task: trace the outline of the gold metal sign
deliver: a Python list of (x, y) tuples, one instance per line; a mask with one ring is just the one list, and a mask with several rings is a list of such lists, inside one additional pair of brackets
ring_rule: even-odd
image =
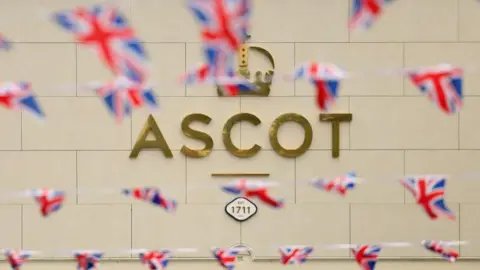
[[(313, 131), (311, 123), (303, 116), (295, 113), (287, 113), (279, 116), (273, 121), (268, 134), (271, 146), (278, 155), (288, 158), (295, 158), (301, 156), (308, 150), (311, 145), (313, 137)], [(130, 158), (137, 158), (140, 152), (145, 149), (155, 149), (161, 151), (166, 158), (172, 158), (173, 154), (164, 137), (159, 126), (151, 114), (149, 115), (130, 154)], [(211, 118), (205, 114), (195, 113), (187, 116), (182, 120), (181, 127), (183, 134), (187, 137), (203, 142), (205, 146), (201, 149), (192, 149), (185, 145), (180, 150), (183, 155), (192, 158), (202, 158), (208, 156), (212, 151), (214, 144), (213, 140), (209, 134), (191, 128), (190, 124), (194, 122), (200, 122), (207, 125), (211, 122)], [(229, 118), (224, 125), (222, 131), (222, 140), (227, 150), (233, 155), (240, 158), (249, 158), (254, 156), (261, 150), (261, 146), (256, 144), (250, 148), (246, 149), (239, 148), (233, 144), (231, 137), (231, 133), (233, 126), (237, 123), (244, 121), (248, 122), (254, 125), (259, 125), (263, 122), (256, 116), (249, 113), (239, 113)], [(298, 124), (304, 129), (304, 141), (299, 147), (292, 149), (288, 149), (282, 146), (278, 139), (278, 132), (281, 126), (288, 122), (293, 122)], [(338, 158), (340, 153), (340, 123), (348, 122), (352, 122), (352, 114), (348, 113), (336, 113), (332, 114), (320, 114), (319, 117), (320, 122), (330, 122), (332, 125), (332, 158)], [(146, 140), (149, 134), (153, 134), (154, 140)]]
[[(278, 155), (288, 158), (295, 158), (301, 156), (310, 148), (313, 138), (313, 131), (312, 126), (304, 116), (296, 113), (287, 113), (279, 116), (275, 119), (270, 127), (268, 135), (270, 143), (273, 149)], [(244, 44), (241, 48), (239, 54), (239, 68), (238, 73), (246, 78), (250, 79), (250, 72), (248, 68), (248, 59), (250, 51), (257, 52), (267, 58), (271, 65), (272, 69), (267, 71), (262, 75), (261, 71), (256, 72), (253, 81), (258, 87), (257, 91), (241, 94), (264, 97), (269, 96), (275, 65), (273, 57), (267, 50), (261, 47)], [(186, 137), (203, 142), (204, 146), (202, 149), (193, 149), (185, 145), (182, 146), (180, 150), (183, 155), (192, 158), (202, 158), (208, 156), (212, 151), (214, 144), (211, 136), (204, 132), (191, 128), (191, 123), (198, 122), (207, 125), (213, 120), (210, 116), (200, 113), (194, 113), (185, 117), (181, 123), (181, 130)], [(161, 151), (166, 158), (173, 158), (172, 152), (161, 131), (159, 126), (151, 114), (149, 116), (130, 154), (130, 158), (137, 158), (140, 152), (145, 149), (155, 149)], [(256, 144), (247, 149), (241, 149), (234, 144), (231, 138), (231, 132), (235, 124), (242, 122), (247, 122), (252, 125), (257, 126), (263, 123), (258, 117), (250, 113), (239, 113), (229, 118), (224, 125), (222, 131), (222, 141), (228, 151), (233, 155), (239, 158), (249, 158), (254, 156), (261, 150), (261, 146)], [(348, 122), (352, 122), (352, 114), (348, 113), (336, 113), (332, 114), (319, 114), (319, 122), (330, 122), (332, 126), (332, 158), (338, 158), (340, 154), (340, 123)], [(292, 149), (288, 149), (282, 146), (278, 139), (278, 133), (281, 126), (288, 122), (294, 122), (301, 126), (304, 131), (304, 138), (303, 142), (299, 147)], [(154, 140), (146, 140), (149, 134), (153, 134)], [(214, 175), (226, 177), (239, 175)], [(224, 93), (217, 88), (219, 96)]]
[[(251, 45), (244, 43), (240, 48), (238, 54), (238, 69), (237, 73), (247, 79), (248, 79), (258, 87), (254, 91), (239, 92), (240, 96), (268, 96), (270, 93), (270, 88), (272, 83), (274, 72), (275, 64), (274, 59), (271, 53), (266, 49), (262, 47)], [(272, 68), (263, 73), (260, 71), (256, 71), (253, 79), (251, 78), (251, 74), (248, 66), (249, 64), (249, 52), (255, 52), (267, 59)], [(218, 96), (224, 96), (223, 91), (221, 91), (220, 87), (217, 87), (217, 92)], [(248, 34), (247, 41), (250, 37)]]

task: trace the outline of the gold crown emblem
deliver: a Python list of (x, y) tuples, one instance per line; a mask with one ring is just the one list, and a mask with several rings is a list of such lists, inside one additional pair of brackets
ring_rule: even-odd
[[(275, 64), (274, 59), (271, 53), (266, 49), (262, 47), (252, 45), (252, 46), (245, 43), (240, 47), (238, 54), (238, 69), (237, 74), (247, 79), (258, 87), (252, 91), (239, 92), (239, 96), (269, 96), (274, 73)], [(259, 71), (259, 70), (255, 72), (254, 78), (251, 78), (251, 74), (248, 65), (249, 61), (248, 60), (250, 51), (255, 52), (265, 57), (271, 65), (271, 69), (270, 69), (265, 72)], [(217, 86), (217, 92), (218, 96), (225, 96), (223, 91), (221, 90), (220, 86)], [(247, 35), (246, 40), (250, 39), (251, 35)]]

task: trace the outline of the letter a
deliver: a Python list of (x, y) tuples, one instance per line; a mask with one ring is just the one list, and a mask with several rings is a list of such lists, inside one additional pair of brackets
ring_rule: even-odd
[[(158, 149), (163, 152), (164, 156), (167, 158), (172, 158), (173, 156), (172, 152), (169, 147), (155, 120), (151, 114), (150, 114), (133, 148), (129, 157), (132, 158), (137, 158), (140, 152), (144, 149)], [(150, 132), (154, 134), (155, 140), (147, 140), (147, 136), (151, 133)]]

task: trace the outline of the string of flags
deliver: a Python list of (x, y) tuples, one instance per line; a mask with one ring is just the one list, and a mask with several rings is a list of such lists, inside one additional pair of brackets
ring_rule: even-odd
[[(82, 6), (67, 10), (53, 12), (49, 17), (52, 23), (69, 33), (78, 44), (95, 50), (101, 61), (112, 73), (115, 77), (112, 81), (96, 83), (87, 87), (101, 98), (108, 110), (120, 124), (125, 116), (130, 116), (133, 108), (148, 107), (150, 111), (158, 109), (159, 104), (153, 90), (150, 75), (150, 58), (143, 44), (124, 14), (110, 2), (86, 7)], [(199, 26), (199, 30), (202, 42), (202, 54), (205, 62), (193, 68), (180, 78), (180, 82), (189, 85), (208, 83), (217, 85), (225, 96), (236, 96), (243, 92), (257, 91), (258, 87), (247, 79), (236, 74), (234, 64), (236, 54), (245, 40), (250, 27), (252, 5), (250, 0), (220, 1), (214, 0), (187, 0), (186, 8), (190, 11)], [(452, 114), (461, 109), (463, 98), (463, 68), (446, 64), (441, 64), (437, 66), (403, 70), (398, 73), (405, 76), (444, 112)], [(306, 79), (312, 83), (316, 92), (316, 104), (320, 110), (326, 112), (337, 99), (340, 88), (340, 81), (348, 78), (347, 73), (333, 64), (313, 62), (300, 65), (294, 70), (293, 80)], [(9, 109), (25, 108), (37, 116), (43, 118), (44, 114), (30, 87), (25, 87), (26, 82), (5, 83), (0, 89), (0, 103)], [(352, 11), (348, 27), (369, 29), (383, 11), (385, 5), (390, 4), (394, 0), (353, 0)], [(0, 34), (0, 49), (7, 51), (11, 49), (11, 43)]]
[[(280, 263), (283, 265), (300, 265), (306, 263), (316, 249), (349, 249), (358, 265), (364, 270), (374, 270), (380, 255), (382, 249), (390, 247), (410, 247), (416, 245), (421, 245), (427, 250), (446, 260), (452, 264), (459, 258), (459, 252), (449, 247), (467, 244), (467, 242), (461, 241), (446, 241), (424, 240), (419, 243), (396, 242), (373, 244), (361, 244), (357, 245), (347, 244), (339, 244), (323, 246), (318, 248), (310, 245), (286, 245), (277, 247), (279, 254)], [(137, 255), (140, 263), (147, 266), (151, 270), (162, 270), (167, 268), (171, 259), (175, 253), (181, 253), (185, 252), (192, 253), (199, 251), (194, 248), (180, 248), (178, 249), (159, 249), (155, 250), (141, 249), (134, 249), (117, 252), (123, 254), (132, 254)], [(228, 248), (211, 248), (211, 254), (221, 267), (225, 269), (234, 270), (238, 255), (242, 252), (248, 251), (246, 247), (232, 247)], [(77, 270), (85, 270), (96, 269), (97, 265), (104, 256), (105, 252), (94, 250), (74, 250), (70, 252), (77, 265)], [(42, 253), (40, 251), (5, 249), (2, 251), (12, 269), (19, 270), (33, 255)]]
[[(402, 186), (411, 193), (417, 203), (430, 219), (435, 220), (442, 216), (452, 220), (456, 219), (455, 213), (447, 207), (445, 200), (446, 177), (440, 176), (427, 175), (425, 176), (407, 176), (400, 179), (399, 181)], [(270, 181), (240, 179), (220, 185), (220, 190), (228, 194), (238, 197), (243, 197), (261, 202), (265, 205), (277, 209), (281, 209), (285, 207), (284, 199), (276, 198), (271, 194), (271, 188), (279, 185), (278, 183)], [(118, 190), (103, 190), (104, 193), (117, 193), (136, 200), (143, 201), (157, 207), (159, 207), (169, 213), (175, 213), (179, 204), (174, 198), (167, 197), (158, 187), (136, 187), (134, 188), (125, 188)], [(47, 217), (61, 209), (67, 195), (65, 190), (45, 189), (34, 189), (17, 193), (12, 197), (32, 197), (38, 205), (42, 216)], [(343, 197), (347, 197), (347, 192), (353, 190), (362, 180), (354, 171), (349, 173), (331, 178), (316, 178), (307, 183), (320, 191), (331, 193), (335, 193)], [(94, 191), (78, 191), (86, 193)], [(12, 196), (5, 196), (7, 198), (11, 200)]]

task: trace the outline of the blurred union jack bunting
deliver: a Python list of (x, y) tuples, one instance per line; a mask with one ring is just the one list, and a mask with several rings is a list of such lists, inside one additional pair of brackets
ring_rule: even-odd
[(356, 187), (357, 183), (361, 181), (361, 179), (357, 177), (356, 173), (352, 171), (345, 175), (339, 176), (332, 178), (316, 178), (311, 181), (311, 185), (320, 190), (328, 192), (336, 193), (342, 196), (346, 196), (348, 190), (352, 190)]
[(340, 80), (346, 78), (346, 73), (335, 65), (313, 62), (309, 63), (305, 63), (296, 68), (293, 75), (288, 75), (286, 78), (295, 80), (300, 79), (306, 79), (316, 88), (316, 102), (321, 111), (328, 111), (329, 109), (335, 102), (338, 97), (338, 90), (340, 84)]
[(446, 178), (439, 176), (417, 176), (415, 177), (406, 177), (400, 180), (400, 182), (414, 197), (418, 205), (422, 207), (426, 214), (432, 219), (437, 219), (439, 215), (445, 216), (452, 220), (456, 219), (455, 215), (446, 205), (445, 198)]
[(284, 205), (284, 201), (280, 199), (277, 199), (271, 196), (268, 188), (277, 183), (271, 182), (266, 182), (258, 180), (250, 180), (240, 179), (242, 180), (233, 181), (229, 183), (222, 185), (221, 188), (224, 192), (247, 198), (258, 199), (265, 204), (270, 206), (274, 208), (282, 208)]
[(0, 85), (0, 104), (9, 109), (15, 110), (24, 109), (32, 113), (36, 116), (40, 118), (44, 118), (45, 116), (38, 102), (36, 97), (31, 88), (30, 83), (23, 81), (17, 82), (5, 82)]
[(451, 249), (448, 249), (449, 246), (456, 246), (464, 244), (466, 244), (466, 242), (453, 241), (449, 242), (444, 241), (426, 240), (425, 240), (420, 243), (429, 251), (430, 251), (439, 255), (444, 259), (452, 263), (456, 261), (459, 256), (459, 252), (456, 251)]
[(283, 265), (292, 264), (294, 264), (299, 265), (305, 263), (310, 255), (314, 250), (315, 249), (311, 246), (305, 246), (289, 245), (285, 245), (287, 246), (282, 246), (278, 249), (280, 253), (280, 260)]

